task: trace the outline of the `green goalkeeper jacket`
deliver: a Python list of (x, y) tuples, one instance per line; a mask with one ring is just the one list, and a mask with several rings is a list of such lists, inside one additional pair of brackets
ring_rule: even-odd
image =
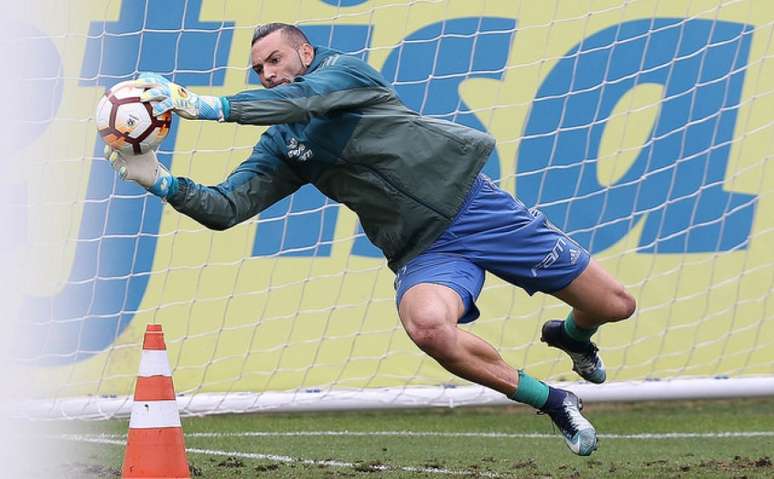
[(207, 187), (182, 176), (178, 178), (178, 190), (167, 199), (176, 210), (215, 230), (223, 230), (251, 218), (309, 182), (331, 199), (348, 206), (357, 214), (367, 236), (386, 256), (390, 268), (395, 271), (429, 246), (451, 223), (496, 143), (490, 135), (461, 125), (420, 115), (405, 106), (392, 88), (379, 73), (362, 60), (316, 46), (314, 60), (305, 74), (293, 82), (270, 89), (249, 90), (224, 98), (225, 121), (252, 125), (272, 125), (262, 135), (249, 158), (240, 165), (221, 184)]

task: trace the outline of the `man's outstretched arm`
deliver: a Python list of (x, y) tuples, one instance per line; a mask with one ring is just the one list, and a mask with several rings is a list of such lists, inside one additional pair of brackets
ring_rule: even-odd
[(170, 110), (187, 119), (211, 120), (235, 122), (242, 124), (267, 125), (302, 122), (307, 122), (314, 116), (323, 115), (334, 110), (346, 110), (384, 102), (395, 99), (395, 93), (378, 72), (360, 59), (344, 55), (338, 55), (329, 58), (313, 72), (297, 78), (294, 82), (267, 89), (248, 90), (234, 95), (221, 97), (199, 95), (154, 73), (143, 73), (134, 82), (135, 86), (146, 90), (141, 99), (153, 102), (154, 116)]
[(106, 156), (122, 179), (134, 181), (151, 193), (165, 200), (178, 211), (190, 217), (210, 229), (219, 230), (227, 229), (256, 215), (276, 202), (296, 191), (305, 182), (297, 176), (287, 164), (272, 154), (263, 144), (259, 143), (254, 149), (250, 157), (241, 164), (220, 184), (213, 186), (202, 185), (186, 177), (174, 177), (157, 161), (155, 152), (151, 151), (142, 155), (129, 155), (106, 149)]
[(251, 156), (231, 173), (225, 181), (215, 186), (206, 186), (184, 177), (177, 177), (177, 187), (175, 193), (167, 197), (168, 202), (178, 211), (192, 218), (208, 228), (216, 230), (224, 230), (251, 218), (278, 201), (295, 192), (304, 182), (290, 168), (285, 162), (271, 155), (260, 144), (255, 147)]
[(299, 77), (293, 82), (266, 89), (248, 90), (232, 96), (223, 97), (225, 108), (223, 120), (243, 124), (266, 125), (285, 123), (307, 122), (314, 116), (320, 116), (336, 110), (349, 110), (386, 102), (395, 99), (395, 93), (380, 74), (363, 61), (346, 55), (339, 55), (328, 59), (312, 73)]

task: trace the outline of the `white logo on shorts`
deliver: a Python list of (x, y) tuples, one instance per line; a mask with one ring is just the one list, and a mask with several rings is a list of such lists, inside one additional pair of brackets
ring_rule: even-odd
[(570, 248), (570, 260), (572, 265), (575, 265), (580, 255), (580, 251), (576, 249), (572, 248)]
[(546, 269), (552, 266), (559, 258), (562, 252), (564, 251), (567, 244), (564, 239), (559, 238), (549, 253), (537, 264), (531, 268), (531, 272), (533, 277), (537, 277), (537, 270)]
[(394, 288), (396, 291), (399, 290), (402, 282), (402, 276), (406, 273), (407, 267), (408, 266), (403, 266), (397, 273), (394, 282)]

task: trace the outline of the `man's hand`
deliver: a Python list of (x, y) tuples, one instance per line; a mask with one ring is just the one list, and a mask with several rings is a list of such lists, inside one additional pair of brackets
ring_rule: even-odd
[(155, 73), (143, 73), (132, 83), (137, 87), (146, 89), (140, 100), (146, 102), (155, 101), (153, 112), (154, 116), (158, 116), (170, 110), (187, 119), (199, 119), (224, 121), (224, 115), (223, 107), (220, 97), (208, 96), (199, 96), (182, 86), (174, 83)]
[(154, 150), (138, 155), (125, 154), (106, 146), (104, 152), (105, 157), (110, 163), (113, 168), (119, 175), (121, 179), (134, 181), (154, 195), (165, 198), (177, 190), (177, 179), (158, 161)]

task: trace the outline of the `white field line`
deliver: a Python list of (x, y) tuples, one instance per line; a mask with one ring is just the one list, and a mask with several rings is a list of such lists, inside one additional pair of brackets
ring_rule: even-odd
[[(229, 456), (247, 459), (255, 459), (286, 463), (349, 468), (357, 468), (366, 467), (372, 471), (382, 471), (397, 470), (416, 473), (417, 472), (435, 474), (459, 476), (469, 476), (473, 472), (469, 471), (452, 470), (441, 468), (394, 466), (386, 464), (360, 464), (340, 461), (326, 460), (320, 461), (279, 455), (267, 454), (193, 448), (186, 448), (187, 453), (220, 456)], [(60, 435), (53, 438), (82, 442), (125, 446), (125, 440), (113, 439), (97, 435), (92, 436), (82, 435)], [(501, 478), (499, 474), (480, 471), (475, 471), (476, 477)]]
[[(220, 433), (186, 433), (185, 438), (248, 437), (296, 437), (355, 436), (439, 437), (520, 438), (558, 438), (557, 434), (531, 433), (489, 433), (485, 432), (457, 433), (402, 431), (380, 431), (370, 432), (336, 431), (256, 432)], [(470, 476), (470, 471), (451, 470), (442, 468), (432, 468), (397, 466), (382, 464), (366, 465), (341, 461), (325, 460), (320, 461), (279, 455), (193, 448), (187, 448), (187, 453), (217, 456), (230, 456), (246, 459), (266, 460), (276, 462), (347, 468), (366, 467), (374, 471), (384, 471), (395, 470), (455, 476)], [(675, 433), (607, 434), (600, 434), (599, 438), (616, 439), (645, 439), (652, 440), (696, 438), (732, 438), (755, 437), (774, 437), (774, 431), (751, 431), (749, 432)], [(126, 435), (113, 434), (69, 435), (54, 435), (50, 438), (82, 442), (125, 446)], [(499, 474), (480, 471), (475, 471), (476, 477), (499, 478)]]
[[(509, 433), (487, 432), (470, 432), (464, 433), (404, 431), (305, 431), (285, 432), (249, 431), (247, 432), (219, 433), (185, 433), (185, 438), (255, 437), (380, 437), (386, 436), (405, 437), (437, 437), (460, 438), (508, 438), (525, 439), (560, 438), (559, 433)], [(690, 432), (647, 433), (631, 434), (598, 434), (598, 438), (611, 439), (661, 440), (669, 439), (728, 438), (774, 437), (774, 431), (744, 431), (740, 432), (710, 432), (706, 433)], [(92, 435), (80, 435), (74, 436), (64, 435), (55, 437), (65, 439), (81, 440), (92, 439), (126, 439), (126, 434), (96, 434)]]

